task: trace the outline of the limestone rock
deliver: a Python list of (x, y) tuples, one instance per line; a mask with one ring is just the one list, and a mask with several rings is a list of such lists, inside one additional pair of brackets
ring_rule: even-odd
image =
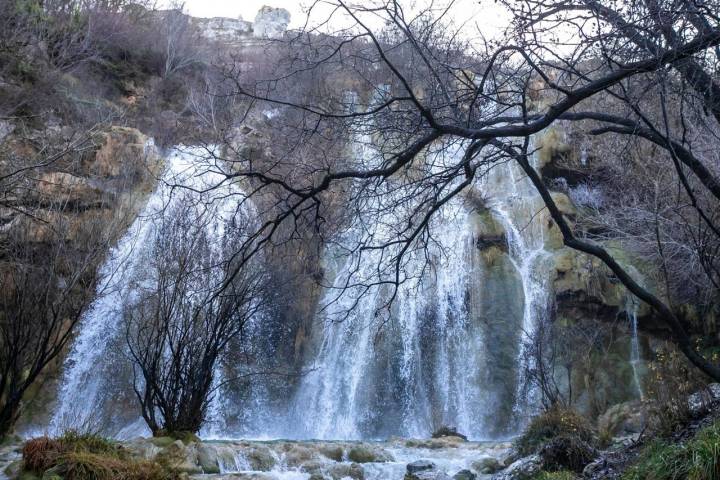
[(211, 446), (200, 442), (197, 446), (197, 460), (199, 465), (205, 474), (219, 474), (221, 470), (217, 450)]
[(377, 447), (369, 445), (358, 445), (349, 449), (348, 454), (348, 459), (354, 462), (361, 463), (371, 463), (392, 461), (392, 456), (387, 452)]
[(453, 476), (453, 480), (475, 480), (477, 479), (477, 475), (473, 472), (469, 470), (465, 469), (458, 472)]
[(434, 463), (426, 460), (418, 460), (407, 465), (404, 480), (453, 480), (445, 472), (439, 471)]
[(282, 36), (286, 30), (290, 22), (290, 14), (288, 10), (281, 8), (275, 8), (268, 6), (263, 6), (256, 15), (253, 25), (253, 36), (260, 38), (278, 38)]
[(493, 480), (529, 480), (539, 473), (542, 468), (542, 458), (538, 455), (533, 455), (519, 459), (514, 462), (503, 471), (493, 476)]
[(253, 32), (253, 24), (240, 18), (236, 19), (230, 18), (214, 17), (216, 18), (195, 18), (193, 19), (203, 37), (212, 40), (228, 43), (238, 42), (246, 38)]
[(406, 470), (408, 474), (414, 474), (419, 472), (433, 470), (437, 466), (433, 462), (426, 460), (418, 460), (410, 463), (406, 466)]
[(502, 464), (495, 458), (491, 456), (484, 456), (477, 460), (472, 463), (472, 468), (479, 473), (484, 474), (492, 474), (497, 472), (502, 469)]
[(245, 453), (246, 458), (253, 470), (262, 471), (270, 471), (276, 465), (276, 460), (269, 448), (264, 446), (256, 446)]
[(645, 414), (641, 402), (637, 401), (630, 401), (610, 406), (598, 419), (598, 430), (610, 433), (613, 436), (623, 436), (642, 432), (645, 426)]
[(51, 203), (64, 204), (72, 204), (80, 208), (99, 207), (103, 204), (103, 190), (93, 183), (90, 178), (77, 176), (66, 172), (49, 172), (40, 175), (38, 179), (37, 192), (41, 200)]
[(327, 474), (334, 480), (339, 480), (349, 478), (353, 480), (364, 480), (364, 472), (361, 466), (356, 463), (337, 463), (327, 467)]
[(692, 416), (699, 416), (705, 414), (713, 403), (720, 400), (720, 383), (711, 383), (704, 389), (689, 396), (688, 401), (688, 407)]
[(337, 462), (342, 461), (344, 453), (343, 447), (339, 445), (327, 444), (323, 444), (318, 447), (318, 451), (323, 455), (328, 458)]
[(582, 473), (583, 478), (593, 480), (597, 479), (597, 480), (617, 477), (616, 473), (613, 467), (609, 464), (605, 458), (599, 458), (585, 466)]

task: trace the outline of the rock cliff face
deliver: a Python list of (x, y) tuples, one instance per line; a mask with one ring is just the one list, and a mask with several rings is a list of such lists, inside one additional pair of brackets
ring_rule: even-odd
[(226, 18), (222, 17), (206, 18), (193, 18), (192, 21), (199, 30), (201, 35), (208, 40), (220, 42), (226, 45), (232, 45), (240, 43), (246, 43), (254, 39), (273, 39), (281, 37), (287, 29), (290, 22), (291, 16), (287, 9), (264, 6), (258, 11), (253, 23), (239, 18)]
[(263, 6), (256, 16), (253, 26), (253, 36), (261, 38), (277, 38), (283, 35), (287, 28), (290, 22), (290, 14), (287, 10), (280, 8), (275, 8), (267, 6)]
[[(0, 240), (26, 250), (46, 251), (44, 245), (50, 242), (62, 242), (69, 246), (59, 251), (63, 255), (73, 255), (78, 248), (90, 250), (109, 247), (119, 238), (136, 215), (148, 192), (154, 188), (156, 174), (161, 167), (160, 157), (151, 140), (134, 128), (114, 126), (94, 133), (80, 150), (60, 156), (54, 162), (25, 174), (19, 182), (0, 203)], [(22, 157), (27, 159), (44, 158), (37, 149), (37, 138), (56, 146), (69, 142), (74, 134), (68, 129), (51, 128), (21, 136), (13, 134), (7, 136), (3, 145), (6, 150), (1, 158), (13, 160)], [(53, 387), (62, 358), (58, 358), (45, 372), (43, 377), (27, 395), (24, 417), (34, 423), (43, 422), (55, 391)], [(0, 269), (17, 268), (16, 258), (0, 258)], [(87, 303), (91, 302), (96, 292), (91, 287), (83, 293)], [(41, 256), (27, 256), (34, 262), (51, 261)], [(100, 266), (90, 266), (90, 272)], [(10, 165), (0, 165), (5, 170)]]

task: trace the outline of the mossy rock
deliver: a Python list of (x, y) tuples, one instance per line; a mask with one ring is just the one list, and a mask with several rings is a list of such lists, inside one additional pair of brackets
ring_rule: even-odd
[(369, 463), (386, 462), (391, 460), (388, 454), (376, 448), (362, 445), (358, 445), (351, 448), (348, 452), (348, 459), (357, 463)]
[(326, 457), (333, 460), (338, 462), (342, 461), (344, 453), (342, 446), (336, 445), (323, 445), (319, 447), (320, 453)]
[(259, 471), (270, 471), (276, 465), (276, 460), (273, 456), (271, 451), (267, 447), (259, 446), (252, 449), (245, 453), (245, 456), (253, 469)]
[(341, 463), (339, 464), (334, 464), (327, 469), (327, 472), (333, 480), (340, 480), (349, 478), (353, 480), (364, 480), (364, 472), (362, 467), (357, 463), (345, 464)]
[(149, 439), (152, 444), (160, 448), (167, 448), (177, 440), (170, 436), (160, 436), (158, 437), (153, 437)]
[(216, 449), (210, 446), (203, 444), (199, 444), (197, 448), (197, 458), (199, 466), (200, 466), (205, 474), (219, 474), (221, 470), (219, 462), (218, 453)]

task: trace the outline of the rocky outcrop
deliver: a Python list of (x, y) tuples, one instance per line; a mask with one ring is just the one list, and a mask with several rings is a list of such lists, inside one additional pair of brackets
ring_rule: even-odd
[[(57, 250), (59, 257), (50, 259), (51, 255), (27, 256), (36, 268), (51, 268), (47, 262), (62, 262), (72, 265), (79, 252), (98, 252), (91, 256), (93, 263), (102, 261), (104, 252), (121, 236), (137, 214), (149, 192), (155, 187), (155, 176), (162, 163), (152, 141), (136, 129), (116, 126), (94, 133), (83, 142), (78, 143), (79, 133), (68, 127), (52, 126), (42, 130), (13, 132), (3, 141), (2, 170), (11, 169), (28, 161), (37, 166), (20, 175), (22, 188), (8, 188), (0, 206), (0, 240), (11, 241), (15, 248), (25, 251), (48, 251), (48, 245), (63, 245)], [(30, 417), (36, 425), (45, 421), (54, 393), (54, 382), (62, 357), (48, 367), (44, 375), (27, 393), (24, 414), (17, 427), (21, 430)], [(87, 291), (77, 292), (90, 302), (94, 293), (92, 277), (87, 277)], [(88, 272), (95, 271), (98, 265), (87, 266)], [(9, 267), (5, 262), (0, 262), (0, 269)], [(80, 145), (66, 151), (66, 145)]]
[(504, 470), (492, 477), (495, 480), (530, 480), (538, 474), (542, 469), (542, 458), (538, 455), (532, 455), (515, 461)]
[(216, 17), (214, 18), (193, 18), (193, 21), (199, 30), (201, 35), (208, 40), (216, 41), (228, 44), (232, 44), (243, 41), (250, 37), (253, 31), (253, 24), (240, 18), (236, 19), (230, 18)]
[(263, 6), (256, 15), (253, 25), (253, 36), (260, 38), (278, 38), (282, 36), (287, 29), (290, 22), (290, 14), (286, 9)]

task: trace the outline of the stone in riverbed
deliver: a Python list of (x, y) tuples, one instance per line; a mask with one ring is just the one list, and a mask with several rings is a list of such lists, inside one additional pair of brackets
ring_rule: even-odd
[(212, 446), (201, 443), (197, 444), (197, 458), (199, 466), (200, 466), (205, 474), (220, 474), (220, 467), (217, 449)]
[(453, 480), (449, 475), (442, 471), (430, 470), (432, 471), (424, 471), (413, 474), (406, 474), (403, 480)]
[(348, 463), (338, 463), (330, 466), (327, 470), (328, 475), (334, 480), (339, 480), (349, 478), (355, 480), (364, 480), (364, 472), (362, 467), (356, 463), (346, 464)]
[(469, 470), (465, 469), (458, 472), (453, 476), (453, 480), (475, 480), (477, 479), (477, 475), (473, 472)]
[(431, 470), (435, 469), (436, 465), (434, 463), (427, 460), (417, 460), (407, 465), (406, 468), (408, 474), (413, 474), (418, 472)]
[(338, 462), (342, 461), (344, 452), (342, 446), (329, 444), (330, 445), (321, 445), (318, 449), (321, 454), (330, 459)]
[(406, 470), (407, 472), (404, 477), (404, 480), (452, 480), (451, 477), (444, 472), (436, 469), (436, 465), (432, 462), (425, 460), (419, 460), (411, 463), (406, 466)]
[(245, 457), (253, 470), (262, 471), (270, 471), (276, 465), (276, 459), (274, 458), (270, 449), (264, 446), (256, 446), (256, 447), (246, 452)]
[(497, 472), (502, 469), (502, 465), (499, 460), (491, 456), (483, 456), (477, 460), (472, 463), (472, 468), (479, 473), (484, 474), (492, 474)]
[(375, 463), (393, 461), (392, 457), (386, 452), (379, 448), (367, 445), (358, 445), (351, 448), (348, 452), (348, 459), (354, 462), (361, 463)]

